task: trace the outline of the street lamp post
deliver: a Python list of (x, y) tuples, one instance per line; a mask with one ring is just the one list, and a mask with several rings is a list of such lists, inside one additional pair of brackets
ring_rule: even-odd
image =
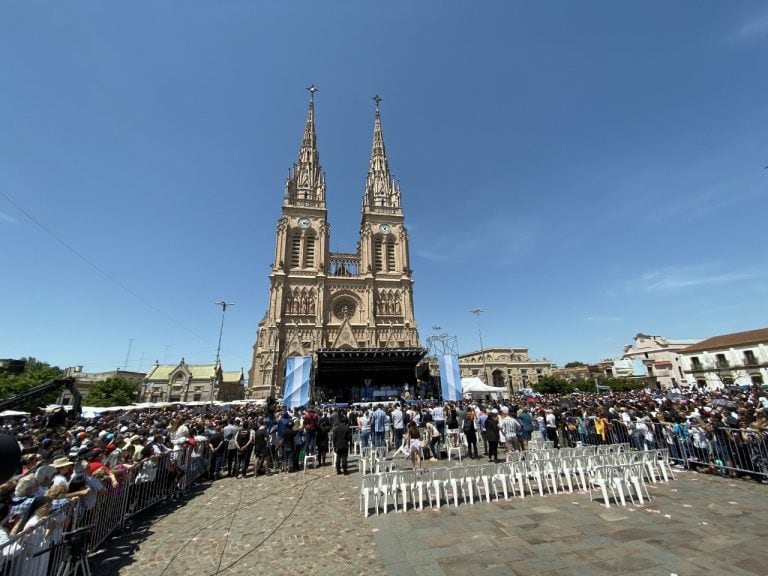
[(211, 396), (211, 402), (213, 402), (213, 394), (214, 396), (213, 384), (218, 385), (218, 372), (220, 364), (220, 352), (224, 321), (225, 313), (227, 308), (234, 305), (234, 303), (228, 302), (222, 300), (215, 303), (217, 305), (222, 307), (222, 313), (217, 348), (215, 367), (216, 372), (214, 382), (212, 383)]
[(480, 345), (481, 356), (483, 364), (483, 371), (486, 385), (491, 386), (488, 376), (486, 360), (484, 350), (481, 327), (480, 322), (480, 315), (485, 311), (480, 308), (476, 308), (469, 311), (475, 315), (477, 321), (477, 325), (479, 337)]

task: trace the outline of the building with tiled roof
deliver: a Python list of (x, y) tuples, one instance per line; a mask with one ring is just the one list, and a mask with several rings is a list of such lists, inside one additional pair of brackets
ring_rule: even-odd
[(682, 366), (689, 385), (704, 388), (718, 388), (732, 386), (741, 386), (754, 384), (761, 385), (768, 382), (768, 328), (753, 330), (716, 336), (703, 340), (680, 351)]
[(244, 395), (244, 377), (242, 369), (238, 372), (224, 372), (219, 364), (209, 364), (199, 365), (187, 364), (183, 357), (179, 363), (174, 365), (162, 365), (156, 362), (146, 376), (142, 393), (142, 400), (146, 402), (187, 402), (200, 401), (207, 402), (215, 400), (228, 401), (242, 399)]
[(646, 373), (644, 378), (650, 386), (665, 389), (675, 388), (687, 383), (680, 357), (680, 351), (698, 343), (701, 339), (671, 339), (661, 336), (655, 336), (638, 333), (634, 338), (634, 345), (625, 346), (622, 360), (641, 361)]

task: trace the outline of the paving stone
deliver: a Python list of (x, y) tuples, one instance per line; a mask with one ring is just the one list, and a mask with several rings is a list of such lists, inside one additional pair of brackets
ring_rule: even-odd
[(358, 507), (358, 475), (338, 476), (322, 468), (301, 473), (235, 480), (225, 479), (201, 487), (182, 503), (158, 508), (154, 517), (139, 518), (91, 558), (92, 572), (101, 576), (170, 576), (192, 574), (199, 576), (310, 572), (346, 576), (447, 576), (543, 574), (553, 576), (644, 574), (655, 575), (711, 573), (751, 576), (768, 574), (768, 491), (764, 485), (680, 472), (676, 480), (649, 486), (653, 500), (645, 506), (603, 506), (578, 493), (467, 504), (443, 506), (438, 510), (395, 512), (364, 518)]

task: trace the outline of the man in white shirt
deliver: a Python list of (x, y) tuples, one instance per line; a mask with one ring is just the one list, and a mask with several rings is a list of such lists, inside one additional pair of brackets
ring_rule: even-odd
[(391, 413), (391, 420), (394, 436), (394, 445), (397, 450), (402, 446), (404, 431), (404, 416), (399, 404), (395, 404), (394, 410)]

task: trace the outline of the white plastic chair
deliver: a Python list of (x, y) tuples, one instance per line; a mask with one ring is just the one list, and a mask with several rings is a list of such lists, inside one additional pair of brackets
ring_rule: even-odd
[(318, 466), (318, 461), (316, 453), (308, 453), (310, 454), (305, 453), (303, 460), (303, 471), (306, 472), (308, 464), (311, 464), (315, 470)]
[(382, 508), (385, 515), (388, 511), (389, 499), (391, 495), (393, 498), (395, 512), (398, 512), (398, 506), (397, 497), (398, 493), (397, 488), (397, 473), (389, 472), (384, 472), (376, 475), (378, 479), (377, 490), (380, 502), (383, 498)]
[(375, 474), (362, 475), (360, 492), (359, 497), (360, 509), (365, 512), (365, 517), (367, 518), (369, 514), (369, 503), (372, 496), (373, 498), (377, 516), (379, 513), (378, 480)]

